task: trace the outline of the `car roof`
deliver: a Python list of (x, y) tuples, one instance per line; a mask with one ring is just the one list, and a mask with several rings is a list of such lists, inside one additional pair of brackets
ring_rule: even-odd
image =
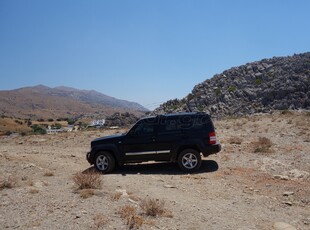
[(178, 113), (174, 113), (166, 114), (162, 114), (155, 116), (150, 116), (142, 118), (143, 120), (146, 119), (155, 119), (161, 117), (165, 117), (169, 118), (170, 117), (185, 116), (203, 115), (205, 115), (210, 116), (207, 113), (203, 112), (182, 112)]
[(169, 117), (176, 116), (186, 116), (201, 115), (207, 115), (206, 113), (202, 112), (183, 112), (179, 113), (174, 113), (168, 114), (158, 115), (161, 116)]

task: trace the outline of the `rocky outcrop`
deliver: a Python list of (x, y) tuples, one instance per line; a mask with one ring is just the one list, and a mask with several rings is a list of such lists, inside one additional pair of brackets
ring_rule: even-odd
[(135, 115), (127, 112), (125, 113), (115, 113), (112, 115), (107, 117), (106, 120), (105, 125), (108, 127), (116, 126), (121, 127), (127, 127), (132, 125), (140, 118)]
[(310, 52), (286, 57), (276, 57), (269, 59), (264, 59), (260, 61), (247, 64), (227, 70), (220, 74), (216, 74), (211, 78), (195, 86), (191, 93), (181, 100), (177, 99), (167, 101), (154, 111), (154, 114), (188, 111), (203, 111), (215, 116), (243, 115), (263, 112), (264, 113), (274, 110), (299, 109), (310, 109)]

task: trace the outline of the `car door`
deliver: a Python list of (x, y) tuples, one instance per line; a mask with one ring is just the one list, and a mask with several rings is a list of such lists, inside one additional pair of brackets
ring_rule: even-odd
[(156, 159), (156, 123), (150, 122), (141, 121), (136, 124), (128, 133), (124, 139), (122, 144), (123, 148), (123, 152), (124, 158), (126, 162), (135, 162), (152, 160)]
[(157, 143), (157, 156), (159, 160), (170, 160), (172, 155), (173, 151), (175, 151), (176, 144), (179, 143), (182, 138), (183, 138), (182, 133), (180, 129), (178, 129), (178, 117), (167, 117), (161, 119), (156, 141)]

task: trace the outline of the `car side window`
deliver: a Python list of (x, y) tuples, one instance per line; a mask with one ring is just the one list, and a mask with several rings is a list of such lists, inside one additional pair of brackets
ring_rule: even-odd
[(131, 133), (133, 136), (138, 136), (153, 135), (155, 131), (154, 125), (145, 123), (142, 123), (140, 124), (136, 127), (135, 128)]

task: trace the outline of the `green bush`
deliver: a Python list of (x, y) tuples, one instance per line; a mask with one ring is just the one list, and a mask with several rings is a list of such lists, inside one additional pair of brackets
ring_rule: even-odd
[(219, 96), (221, 93), (221, 89), (220, 88), (216, 88), (214, 91), (216, 96)]
[(229, 86), (228, 90), (229, 92), (233, 92), (236, 91), (236, 86)]
[(44, 128), (39, 125), (35, 125), (31, 126), (31, 127), (34, 134), (46, 134), (46, 132), (45, 128)]
[(52, 128), (57, 129), (63, 128), (62, 127), (62, 125), (58, 123), (54, 123), (56, 124), (52, 126)]
[(255, 81), (256, 86), (257, 85), (260, 85), (262, 83), (262, 79), (257, 78)]

